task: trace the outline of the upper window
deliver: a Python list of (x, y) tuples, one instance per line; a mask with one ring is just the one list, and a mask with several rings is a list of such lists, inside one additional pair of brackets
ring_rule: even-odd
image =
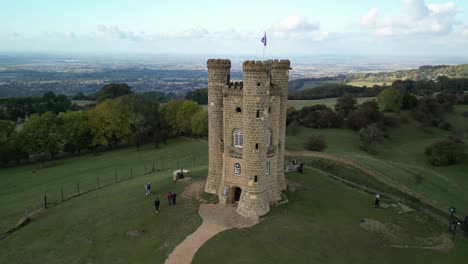
[(240, 163), (235, 163), (234, 166), (234, 174), (236, 175), (240, 175), (241, 173), (241, 167)]
[(267, 147), (271, 146), (272, 142), (272, 133), (270, 129), (268, 129), (267, 132)]
[(233, 135), (233, 145), (236, 147), (240, 147), (240, 149), (243, 145), (243, 135), (241, 130), (239, 129), (235, 129)]

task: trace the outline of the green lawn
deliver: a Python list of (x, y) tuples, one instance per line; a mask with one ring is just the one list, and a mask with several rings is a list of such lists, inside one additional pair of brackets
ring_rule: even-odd
[[(390, 130), (390, 137), (377, 147), (378, 154), (374, 156), (366, 153), (359, 149), (359, 137), (357, 133), (348, 129), (310, 129), (302, 128), (296, 136), (287, 136), (287, 149), (303, 150), (303, 141), (312, 133), (321, 134), (325, 136), (327, 140), (328, 148), (324, 151), (354, 158), (377, 170), (391, 178), (430, 198), (436, 199), (448, 207), (456, 206), (462, 214), (468, 214), (468, 196), (466, 192), (468, 185), (468, 178), (465, 174), (468, 170), (468, 162), (447, 167), (435, 167), (428, 164), (424, 151), (425, 147), (436, 140), (447, 137), (450, 133), (439, 129), (433, 128), (423, 131), (416, 122), (412, 122)], [(467, 140), (467, 135), (462, 134), (468, 124), (468, 119), (461, 116), (461, 112), (466, 110), (467, 106), (457, 106), (454, 113), (447, 117), (454, 126), (454, 131)]]
[(169, 140), (167, 145), (162, 144), (158, 150), (151, 145), (145, 146), (138, 151), (134, 148), (128, 148), (104, 152), (98, 155), (90, 154), (72, 158), (62, 159), (46, 162), (43, 167), (40, 163), (0, 170), (0, 208), (2, 208), (2, 214), (0, 218), (0, 231), (5, 231), (7, 227), (15, 224), (26, 209), (31, 210), (42, 205), (44, 194), (46, 194), (50, 202), (61, 200), (61, 187), (65, 198), (77, 193), (77, 183), (82, 193), (97, 187), (97, 178), (99, 177), (100, 185), (105, 185), (115, 183), (115, 172), (119, 180), (130, 178), (131, 168), (133, 176), (142, 178), (145, 168), (150, 172), (154, 162), (156, 169), (164, 169), (164, 172), (156, 172), (155, 178), (164, 173), (169, 174), (177, 167), (177, 159), (182, 167), (193, 167), (195, 155), (197, 165), (207, 165), (207, 146), (205, 142), (193, 141), (182, 139)]
[[(260, 224), (248, 229), (234, 229), (220, 233), (203, 245), (194, 258), (193, 264), (212, 263), (360, 263), (463, 263), (466, 259), (468, 240), (460, 238), (456, 240), (456, 249), (448, 254), (425, 249), (395, 248), (385, 246), (390, 244), (403, 245), (420, 245), (422, 238), (440, 235), (445, 229), (417, 212), (401, 214), (393, 207), (377, 210), (372, 207), (373, 196), (336, 182), (320, 173), (315, 172), (306, 168), (306, 173), (302, 175), (297, 173), (289, 174), (287, 178), (300, 184), (296, 191), (287, 193), (288, 203), (272, 210), (266, 217), (262, 218)], [(362, 218), (371, 218), (386, 224), (393, 224), (392, 232), (395, 238), (367, 231), (359, 226)]]
[[(198, 213), (198, 202), (180, 197), (186, 183), (172, 183), (172, 171), (176, 168), (176, 158), (187, 156), (180, 163), (192, 171), (194, 179), (205, 179), (207, 171), (207, 143), (182, 139), (176, 139), (158, 149), (148, 146), (139, 151), (131, 148), (107, 152), (97, 156), (91, 155), (55, 161), (42, 170), (39, 165), (24, 166), (0, 171), (1, 186), (0, 203), (3, 218), (5, 213), (10, 214), (39, 199), (45, 190), (52, 190), (62, 187), (73, 188), (75, 181), (84, 182), (88, 180), (92, 183), (97, 175), (111, 174), (109, 179), (114, 178), (113, 172), (116, 168), (121, 174), (129, 174), (129, 167), (134, 167), (134, 173), (141, 175), (143, 169), (136, 169), (136, 167), (165, 157), (166, 163), (166, 170), (146, 176), (139, 176), (102, 189), (85, 194), (49, 209), (40, 217), (0, 242), (0, 263), (138, 263), (149, 262), (162, 263), (175, 246), (196, 229), (201, 222)], [(156, 215), (153, 206), (154, 196), (145, 196), (143, 186), (149, 180), (152, 184), (153, 193), (160, 194), (162, 205), (160, 214)], [(178, 204), (175, 208), (166, 206), (165, 194), (170, 190), (179, 194)], [(128, 236), (127, 231), (138, 230), (141, 235), (134, 237)], [(197, 167), (193, 170), (193, 153), (198, 157)], [(37, 172), (31, 173), (34, 168)]]
[[(299, 110), (306, 106), (310, 106), (318, 104), (323, 104), (334, 109), (334, 107), (336, 103), (337, 98), (327, 98), (327, 99), (307, 100), (288, 100), (288, 107), (294, 107), (298, 110)], [(356, 99), (358, 103), (359, 104), (363, 102), (375, 99), (375, 97), (365, 97), (361, 98), (356, 98)]]

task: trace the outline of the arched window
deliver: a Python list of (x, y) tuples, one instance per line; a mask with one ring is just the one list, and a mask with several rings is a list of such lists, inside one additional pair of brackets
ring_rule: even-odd
[(241, 167), (240, 162), (239, 164), (238, 162), (234, 164), (234, 174), (236, 175), (240, 175), (241, 173)]
[(268, 161), (266, 161), (265, 174), (268, 175), (270, 174), (270, 162)]
[(233, 144), (235, 147), (242, 148), (243, 144), (243, 134), (241, 130), (239, 129), (235, 129), (233, 135)]
[(267, 147), (271, 146), (272, 142), (272, 133), (271, 129), (268, 129), (267, 132)]

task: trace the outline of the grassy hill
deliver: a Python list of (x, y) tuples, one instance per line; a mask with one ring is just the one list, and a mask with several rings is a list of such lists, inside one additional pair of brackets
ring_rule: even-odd
[[(302, 128), (296, 136), (288, 136), (286, 143), (287, 149), (299, 150), (303, 148), (304, 140), (312, 133), (325, 135), (329, 147), (324, 151), (354, 158), (359, 161), (393, 179), (430, 198), (440, 201), (448, 208), (455, 205), (464, 215), (468, 214), (468, 197), (465, 192), (468, 187), (468, 179), (466, 175), (468, 168), (468, 162), (447, 167), (434, 167), (428, 164), (424, 151), (425, 147), (436, 140), (447, 137), (450, 133), (442, 130), (433, 128), (422, 130), (416, 122), (410, 122), (390, 131), (390, 138), (385, 140), (377, 149), (377, 155), (373, 156), (359, 149), (359, 137), (356, 132), (346, 129), (314, 129)], [(461, 116), (462, 111), (468, 111), (468, 106), (456, 106), (455, 112), (448, 117), (448, 121), (454, 125), (455, 132), (464, 138), (468, 142), (465, 132), (468, 126), (468, 119)]]

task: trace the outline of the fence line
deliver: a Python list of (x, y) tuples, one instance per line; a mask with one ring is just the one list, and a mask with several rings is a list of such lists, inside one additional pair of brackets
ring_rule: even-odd
[(189, 154), (179, 158), (168, 160), (163, 159), (154, 161), (150, 164), (146, 163), (140, 166), (141, 171), (134, 167), (129, 168), (127, 176), (120, 174), (115, 170), (112, 176), (107, 176), (98, 175), (94, 181), (90, 179), (76, 183), (75, 187), (59, 187), (55, 190), (50, 190), (45, 192), (36, 205), (26, 207), (24, 214), (17, 214), (14, 216), (0, 218), (0, 240), (6, 237), (24, 225), (44, 211), (44, 209), (48, 209), (69, 200), (86, 194), (95, 191), (129, 180), (133, 179), (139, 176), (150, 176), (162, 171), (174, 169), (183, 169), (194, 168), (198, 166), (207, 165), (208, 161), (197, 160), (195, 155)]

